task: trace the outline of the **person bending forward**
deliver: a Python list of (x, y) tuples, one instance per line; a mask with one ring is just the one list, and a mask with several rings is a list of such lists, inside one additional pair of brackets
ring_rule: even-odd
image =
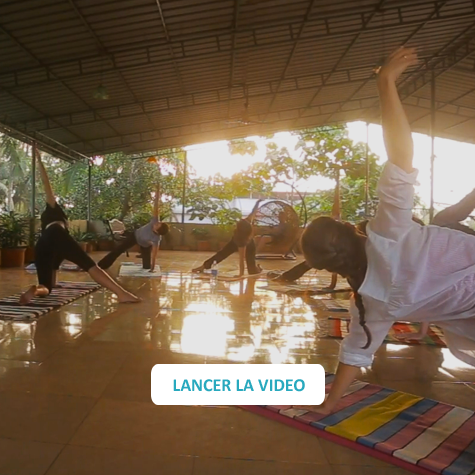
[(167, 234), (169, 230), (168, 225), (159, 221), (160, 185), (157, 185), (152, 218), (149, 223), (136, 230), (126, 238), (113, 250), (98, 262), (99, 267), (106, 269), (110, 268), (119, 256), (137, 244), (140, 246), (143, 268), (153, 272), (155, 268), (157, 255), (162, 236)]

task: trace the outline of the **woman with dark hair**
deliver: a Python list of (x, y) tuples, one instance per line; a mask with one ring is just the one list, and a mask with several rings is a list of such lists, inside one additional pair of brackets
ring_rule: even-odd
[(417, 171), (413, 167), (413, 145), (411, 131), (398, 94), (396, 83), (399, 76), (410, 66), (417, 63), (417, 55), (414, 49), (401, 48), (392, 54), (379, 72), (377, 80), (380, 98), (383, 133), (388, 159), (378, 185), (379, 206), (375, 217), (367, 224), (367, 236), (357, 232), (353, 226), (335, 221), (330, 218), (319, 218), (311, 223), (302, 235), (302, 247), (307, 263), (313, 267), (338, 273), (347, 279), (354, 292), (355, 299), (349, 331), (341, 346), (340, 362), (333, 385), (325, 402), (316, 411), (325, 414), (332, 412), (362, 367), (370, 366), (375, 352), (380, 347), (393, 323), (399, 320), (424, 323), (433, 322), (443, 329), (448, 348), (456, 357), (475, 367), (475, 243), (470, 235), (454, 230), (437, 226), (421, 226), (412, 220), (412, 212)]
[(237, 251), (239, 254), (239, 278), (244, 275), (245, 261), (249, 275), (258, 274), (263, 271), (255, 261), (256, 248), (253, 235), (252, 223), (257, 212), (259, 205), (262, 200), (258, 200), (253, 209), (248, 217), (237, 222), (235, 230), (231, 239), (220, 251), (206, 261), (200, 266), (192, 270), (191, 272), (200, 273), (211, 268), (215, 264), (219, 263)]
[(26, 305), (36, 296), (48, 296), (56, 284), (56, 275), (61, 263), (64, 259), (69, 260), (88, 273), (99, 284), (116, 294), (120, 303), (134, 303), (141, 300), (125, 290), (100, 268), (96, 264), (71, 236), (68, 230), (68, 219), (64, 211), (57, 202), (43, 164), (38, 153), (38, 167), (46, 195), (46, 208), (41, 215), (41, 235), (35, 247), (35, 261), (39, 285), (32, 285), (20, 298), (20, 303)]

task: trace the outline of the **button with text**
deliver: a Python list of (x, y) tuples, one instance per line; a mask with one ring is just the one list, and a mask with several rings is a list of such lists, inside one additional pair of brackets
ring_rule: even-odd
[(168, 364), (158, 364), (153, 367), (151, 375), (151, 393), (152, 401), (157, 405), (318, 405), (324, 402), (325, 395), (325, 373), (322, 365), (308, 364), (293, 365), (289, 364)]

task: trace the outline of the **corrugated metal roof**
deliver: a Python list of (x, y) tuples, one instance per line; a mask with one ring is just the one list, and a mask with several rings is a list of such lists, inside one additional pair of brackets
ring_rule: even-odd
[[(132, 153), (169, 147), (353, 120), (378, 121), (378, 105), (373, 69), (395, 47), (404, 44), (418, 46), (423, 62), (402, 77), (400, 89), (415, 131), (428, 133), (430, 128), (431, 80), (433, 74), (436, 82), (436, 135), (473, 142), (472, 126), (475, 121), (475, 13), (473, 0), (133, 0), (4, 0), (0, 5), (0, 122), (45, 143), (69, 160), (116, 150)], [(94, 99), (93, 92), (101, 84), (107, 89), (109, 100)]]

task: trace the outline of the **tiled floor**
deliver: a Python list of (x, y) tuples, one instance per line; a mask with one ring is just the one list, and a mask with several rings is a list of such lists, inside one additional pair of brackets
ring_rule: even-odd
[[(150, 370), (156, 363), (195, 363), (223, 361), (258, 363), (321, 363), (328, 372), (335, 369), (340, 342), (324, 338), (323, 316), (302, 300), (261, 289), (267, 282), (220, 283), (213, 290), (210, 284), (191, 277), (187, 271), (204, 260), (205, 254), (180, 252), (160, 252), (161, 269), (177, 271), (158, 279), (126, 278), (122, 283), (145, 301), (137, 306), (118, 306), (110, 292), (101, 290), (47, 315), (34, 324), (0, 322), (0, 475), (93, 475), (106, 474), (125, 475), (172, 474), (176, 475), (263, 474), (375, 475), (381, 473), (394, 475), (406, 472), (368, 457), (233, 407), (157, 407), (150, 400)], [(361, 376), (366, 380), (475, 410), (475, 371), (455, 359), (445, 350), (423, 346), (386, 345), (379, 351), (373, 368)], [(17, 292), (35, 280), (35, 276), (20, 270), (1, 270), (0, 275), (0, 297)], [(264, 261), (266, 269), (291, 267), (293, 262)], [(63, 280), (86, 280), (87, 274), (70, 272), (60, 275)], [(219, 267), (223, 270), (236, 268), (236, 261), (231, 259)], [(111, 271), (117, 275), (117, 265)]]

